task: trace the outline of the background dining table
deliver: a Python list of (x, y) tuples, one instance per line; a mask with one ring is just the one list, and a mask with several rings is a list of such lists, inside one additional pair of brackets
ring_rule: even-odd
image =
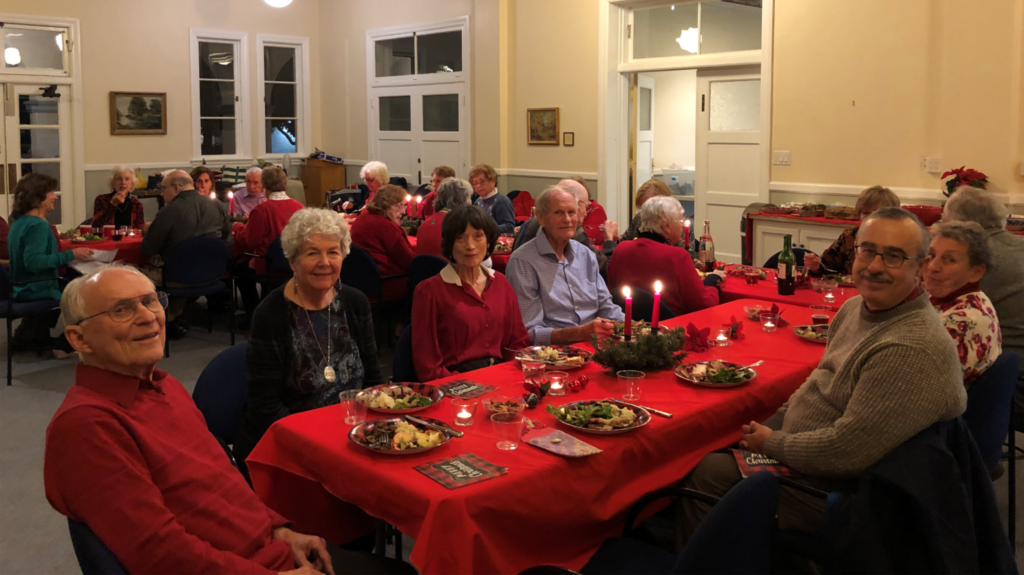
[[(760, 281), (755, 285), (747, 284), (744, 277), (728, 276), (725, 283), (721, 284), (721, 292), (720, 303), (726, 303), (743, 299), (757, 299), (780, 304), (788, 304), (805, 307), (817, 304), (825, 304), (823, 294), (809, 287), (798, 287), (793, 295), (787, 296), (778, 294), (778, 283), (773, 279), (775, 270), (767, 270), (769, 279)], [(860, 294), (854, 285), (840, 285), (832, 292), (836, 300), (830, 304), (837, 311), (846, 301)]]
[(142, 249), (142, 244), (143, 238), (140, 234), (135, 236), (126, 236), (122, 240), (118, 241), (108, 238), (98, 242), (92, 243), (75, 243), (70, 240), (59, 240), (59, 251), (64, 251), (80, 247), (95, 250), (118, 250), (114, 261), (120, 261), (134, 265), (141, 265), (145, 263), (146, 257)]
[[(667, 369), (647, 374), (638, 403), (675, 414), (670, 420), (656, 416), (644, 427), (619, 435), (593, 435), (567, 429), (543, 408), (578, 400), (621, 397), (616, 377), (594, 362), (570, 373), (572, 378), (589, 375), (589, 387), (565, 397), (545, 397), (536, 409), (523, 412), (534, 422), (561, 429), (604, 452), (579, 459), (564, 458), (523, 443), (514, 451), (498, 450), (493, 426), (480, 404), (473, 426), (460, 428), (466, 435), (425, 453), (401, 457), (374, 453), (349, 441), (341, 406), (332, 406), (289, 416), (272, 425), (247, 460), (255, 490), (266, 503), (295, 523), (296, 529), (340, 543), (368, 531), (373, 517), (384, 519), (415, 540), (410, 560), (424, 573), (517, 573), (531, 565), (552, 564), (578, 570), (605, 539), (621, 534), (626, 511), (645, 493), (673, 484), (690, 472), (705, 454), (738, 442), (741, 424), (768, 418), (804, 381), (821, 359), (825, 346), (797, 337), (789, 327), (767, 334), (759, 323), (746, 319), (742, 307), (767, 303), (759, 300), (738, 300), (663, 322), (670, 327), (694, 326), (714, 330), (734, 321), (742, 322), (744, 339), (687, 356), (686, 361), (721, 359), (748, 364), (763, 359), (756, 378), (738, 387), (713, 389), (685, 383)], [(508, 470), (506, 475), (450, 491), (413, 467), (469, 452)], [(487, 396), (523, 394), (523, 374), (514, 363), (506, 363), (431, 383), (462, 379), (499, 387)], [(419, 414), (451, 422), (454, 414), (447, 398)], [(797, 325), (811, 323), (810, 309), (795, 305), (785, 316)]]

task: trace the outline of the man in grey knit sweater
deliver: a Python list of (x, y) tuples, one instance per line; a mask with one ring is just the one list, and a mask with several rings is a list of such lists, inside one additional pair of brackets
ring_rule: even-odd
[[(931, 237), (915, 216), (899, 208), (883, 208), (865, 219), (860, 228), (853, 277), (861, 296), (850, 299), (835, 316), (830, 329), (831, 339), (817, 368), (781, 408), (762, 425), (755, 422), (742, 426), (741, 448), (773, 457), (802, 475), (801, 481), (826, 491), (838, 489), (901, 444), (933, 423), (959, 417), (967, 406), (957, 352), (921, 286), (922, 267)], [(823, 522), (826, 501), (789, 489), (782, 489), (778, 514), (780, 528), (815, 532)], [(719, 496), (742, 478), (731, 454), (712, 453), (705, 457), (686, 481), (687, 487)], [(708, 510), (708, 506), (688, 501), (686, 509), (687, 528), (692, 532)]]

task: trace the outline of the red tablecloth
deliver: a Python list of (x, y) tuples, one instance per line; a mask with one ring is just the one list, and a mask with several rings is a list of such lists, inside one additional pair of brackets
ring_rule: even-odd
[[(373, 454), (349, 442), (339, 406), (328, 407), (287, 417), (273, 424), (247, 460), (255, 489), (265, 503), (292, 520), (298, 530), (339, 541), (354, 534), (352, 525), (366, 520), (356, 507), (391, 523), (416, 540), (410, 559), (424, 573), (517, 573), (531, 565), (554, 564), (578, 570), (605, 538), (620, 535), (626, 510), (645, 493), (669, 485), (686, 475), (706, 453), (737, 442), (741, 423), (767, 418), (798, 388), (819, 361), (825, 347), (800, 339), (787, 329), (766, 335), (755, 323), (742, 318), (747, 339), (689, 357), (692, 361), (720, 358), (747, 363), (767, 359), (753, 383), (732, 389), (707, 389), (682, 383), (669, 370), (648, 374), (639, 403), (675, 413), (672, 419), (655, 418), (644, 428), (620, 436), (596, 436), (572, 433), (605, 452), (587, 458), (567, 460), (522, 443), (517, 451), (498, 451), (493, 430), (480, 405), (475, 425), (465, 428), (466, 436), (420, 456), (392, 457)], [(451, 491), (414, 470), (414, 466), (469, 452), (508, 469), (507, 475)], [(620, 394), (615, 378), (605, 375), (602, 367), (593, 364), (573, 373), (591, 376), (590, 386), (581, 393), (544, 399), (540, 407), (526, 413), (534, 421), (556, 427), (555, 418), (544, 411), (544, 406), (580, 399), (598, 399)], [(666, 325), (718, 327), (732, 316), (743, 318), (742, 306), (765, 302), (740, 300), (670, 320)], [(522, 394), (522, 374), (510, 363), (458, 376), (499, 387), (497, 393)], [(425, 411), (424, 415), (452, 422), (452, 410), (446, 401)], [(796, 306), (786, 314), (793, 323), (810, 323), (810, 311)]]
[(110, 239), (97, 243), (74, 244), (69, 240), (60, 240), (60, 251), (65, 251), (73, 248), (82, 247), (97, 250), (118, 250), (114, 260), (134, 265), (142, 265), (147, 259), (142, 250), (142, 236), (135, 236), (133, 237), (128, 237), (116, 242)]
[[(793, 296), (783, 296), (778, 294), (778, 284), (771, 279), (759, 281), (757, 285), (750, 285), (746, 283), (744, 278), (729, 276), (722, 286), (721, 297), (721, 304), (742, 299), (759, 299), (767, 301), (806, 307), (816, 304), (825, 304), (822, 294), (812, 289), (797, 289)], [(858, 290), (853, 286), (837, 287), (833, 293), (835, 300), (832, 306), (836, 310), (849, 299), (859, 294)]]

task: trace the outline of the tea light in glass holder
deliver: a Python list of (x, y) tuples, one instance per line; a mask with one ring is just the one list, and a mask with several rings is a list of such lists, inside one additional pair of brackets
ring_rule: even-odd
[(550, 385), (547, 395), (554, 396), (563, 396), (567, 395), (567, 390), (569, 378), (569, 373), (562, 371), (549, 371), (545, 374)]
[(730, 330), (731, 332), (731, 327), (723, 327), (717, 331), (717, 335), (714, 340), (718, 346), (726, 346), (730, 345), (731, 341), (729, 335)]
[(770, 312), (763, 312), (759, 314), (764, 332), (771, 333), (776, 331), (779, 320), (779, 314), (774, 314)]
[(478, 403), (477, 399), (465, 399), (454, 397), (451, 401), (453, 412), (454, 424), (457, 426), (469, 426), (473, 424)]
[(834, 290), (827, 288), (823, 288), (822, 292), (823, 294), (823, 298), (824, 302), (829, 303), (834, 303), (835, 301)]

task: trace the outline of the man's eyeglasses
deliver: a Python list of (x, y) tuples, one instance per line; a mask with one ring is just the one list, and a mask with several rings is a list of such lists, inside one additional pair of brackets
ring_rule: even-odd
[(890, 252), (880, 253), (871, 248), (859, 245), (856, 245), (855, 250), (857, 259), (865, 263), (869, 263), (873, 261), (876, 256), (881, 256), (883, 265), (889, 268), (900, 268), (906, 260), (914, 260), (923, 259), (920, 257), (911, 257), (898, 252)]
[(135, 317), (139, 303), (152, 312), (156, 313), (164, 310), (168, 304), (168, 297), (166, 293), (162, 292), (156, 292), (129, 299), (121, 300), (108, 310), (90, 316), (78, 321), (75, 325), (79, 325), (88, 320), (107, 313), (113, 321), (119, 323), (123, 323), (131, 320)]

